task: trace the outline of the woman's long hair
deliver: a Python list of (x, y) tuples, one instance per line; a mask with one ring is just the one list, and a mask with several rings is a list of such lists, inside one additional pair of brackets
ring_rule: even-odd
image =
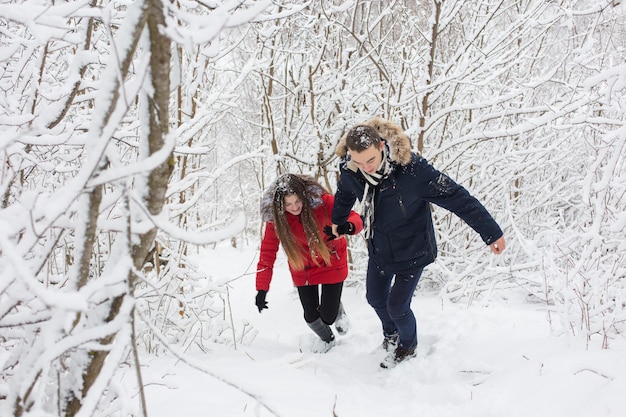
[(269, 191), (271, 198), (271, 213), (277, 235), (285, 251), (291, 266), (294, 270), (303, 270), (305, 266), (305, 254), (307, 248), (299, 247), (289, 227), (284, 207), (285, 196), (296, 195), (302, 201), (302, 210), (300, 216), (308, 244), (308, 249), (311, 253), (311, 257), (316, 266), (322, 265), (318, 259), (322, 259), (325, 264), (330, 264), (331, 258), (329, 249), (320, 233), (320, 228), (312, 211), (323, 203), (321, 195), (327, 191), (312, 177), (294, 174), (286, 174), (276, 179)]

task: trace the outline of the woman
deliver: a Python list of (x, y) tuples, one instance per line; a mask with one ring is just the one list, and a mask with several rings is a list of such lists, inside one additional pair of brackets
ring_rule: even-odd
[[(337, 239), (331, 232), (331, 215), (335, 196), (329, 194), (314, 178), (302, 175), (286, 174), (276, 179), (263, 196), (261, 207), (262, 218), (266, 222), (264, 235), (262, 240), (256, 278), (256, 304), (260, 312), (267, 307), (266, 296), (269, 289), (278, 248), (281, 243), (287, 256), (290, 272), (304, 311), (304, 319), (310, 328), (327, 344), (332, 343), (335, 337), (330, 326), (337, 320), (336, 329), (341, 334), (347, 331), (345, 317), (341, 303), (342, 286), (348, 274), (346, 239), (341, 236)], [(351, 211), (343, 228), (337, 232), (341, 235), (359, 233), (362, 229), (362, 222), (359, 214)]]

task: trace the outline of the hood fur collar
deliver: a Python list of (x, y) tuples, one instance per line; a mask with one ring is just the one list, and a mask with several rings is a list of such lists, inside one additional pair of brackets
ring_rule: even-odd
[[(392, 122), (378, 117), (367, 120), (367, 121), (361, 124), (373, 127), (377, 130), (382, 139), (388, 144), (390, 151), (390, 157), (392, 161), (404, 166), (409, 164), (411, 160), (411, 144), (409, 138), (399, 126)], [(345, 143), (347, 131), (339, 141), (335, 151), (336, 155), (343, 159), (346, 158), (348, 150)]]
[[(261, 199), (261, 217), (264, 222), (274, 222), (274, 218), (272, 210), (274, 195), (276, 188), (276, 184), (272, 184), (264, 193)], [(312, 209), (316, 209), (324, 203), (322, 197), (325, 192), (324, 189), (315, 184), (309, 184), (307, 187), (308, 200)]]

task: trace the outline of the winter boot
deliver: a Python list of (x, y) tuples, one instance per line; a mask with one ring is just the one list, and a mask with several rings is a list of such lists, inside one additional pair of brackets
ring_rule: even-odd
[(310, 328), (326, 343), (330, 343), (334, 341), (335, 337), (330, 326), (323, 322), (321, 318), (319, 318), (314, 321), (315, 322), (307, 323)]
[(386, 369), (395, 367), (399, 363), (416, 356), (416, 346), (412, 348), (405, 349), (399, 344), (394, 351), (388, 354), (388, 356), (380, 363), (380, 367)]
[(348, 332), (350, 324), (342, 303), (340, 303), (339, 308), (338, 314), (337, 318), (335, 322), (335, 327), (339, 335), (344, 335)]
[(399, 336), (397, 332), (395, 332), (391, 334), (384, 334), (384, 339), (382, 343), (382, 347), (385, 351), (390, 352), (394, 351), (398, 344), (398, 342)]

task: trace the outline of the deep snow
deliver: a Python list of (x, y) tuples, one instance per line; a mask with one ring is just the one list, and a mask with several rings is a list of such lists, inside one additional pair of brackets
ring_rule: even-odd
[(337, 344), (328, 353), (317, 353), (318, 342), (303, 320), (301, 307), (286, 267), (284, 256), (279, 255), (268, 299), (269, 309), (259, 313), (254, 304), (256, 252), (254, 248), (237, 249), (222, 245), (215, 249), (207, 250), (197, 257), (199, 264), (216, 282), (239, 277), (230, 283), (229, 295), (235, 327), (253, 326), (258, 333), (251, 343), (237, 347), (218, 345), (209, 353), (186, 352), (184, 362), (172, 356), (142, 356), (143, 374), (149, 417), (196, 416), (366, 417), (370, 416), (479, 417), (626, 417), (626, 341), (612, 341), (610, 350), (601, 350), (594, 341), (587, 348), (586, 341), (552, 331), (543, 305), (501, 298), (486, 305), (455, 304), (435, 293), (418, 289), (412, 305), (418, 320), (419, 345), (418, 357), (389, 370), (381, 369), (378, 364), (385, 354), (380, 347), (382, 337), (378, 319), (365, 300), (363, 288), (359, 285), (345, 286), (343, 300), (351, 325), (348, 335), (337, 337)]

